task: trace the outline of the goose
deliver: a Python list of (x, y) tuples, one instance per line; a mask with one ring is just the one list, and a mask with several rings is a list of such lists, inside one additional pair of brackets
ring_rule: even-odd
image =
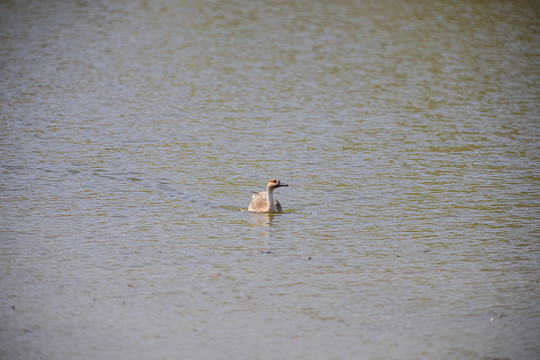
[(278, 200), (273, 196), (273, 191), (280, 187), (287, 187), (288, 185), (283, 183), (276, 179), (270, 179), (266, 186), (266, 191), (259, 192), (254, 194), (251, 199), (248, 209), (248, 211), (261, 212), (282, 212), (282, 207)]

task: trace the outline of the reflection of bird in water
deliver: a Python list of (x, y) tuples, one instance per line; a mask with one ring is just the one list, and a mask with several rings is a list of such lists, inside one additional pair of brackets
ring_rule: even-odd
[(260, 192), (253, 195), (250, 203), (248, 209), (249, 211), (262, 212), (282, 212), (282, 207), (278, 200), (273, 196), (273, 191), (280, 187), (285, 187), (289, 185), (282, 183), (276, 179), (270, 179), (267, 184), (266, 191)]
[[(256, 214), (254, 211), (251, 215), (251, 220), (254, 226), (260, 226), (264, 228), (272, 226), (273, 218), (274, 220), (275, 213), (267, 212), (265, 213), (261, 212), (257, 212)], [(263, 235), (267, 237), (271, 235), (269, 233), (265, 231)]]

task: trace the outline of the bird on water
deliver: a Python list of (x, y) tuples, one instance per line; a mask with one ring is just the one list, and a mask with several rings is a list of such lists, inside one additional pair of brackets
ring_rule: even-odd
[(266, 191), (259, 192), (254, 194), (251, 199), (248, 209), (249, 211), (260, 212), (282, 212), (282, 207), (278, 200), (274, 197), (273, 192), (276, 189), (280, 187), (287, 187), (288, 185), (283, 183), (276, 179), (270, 179), (267, 184)]

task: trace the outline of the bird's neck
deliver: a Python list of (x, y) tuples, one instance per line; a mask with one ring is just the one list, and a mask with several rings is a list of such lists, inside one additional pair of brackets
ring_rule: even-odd
[(276, 208), (274, 202), (273, 189), (267, 189), (267, 205), (268, 211), (272, 211), (275, 212), (276, 210)]

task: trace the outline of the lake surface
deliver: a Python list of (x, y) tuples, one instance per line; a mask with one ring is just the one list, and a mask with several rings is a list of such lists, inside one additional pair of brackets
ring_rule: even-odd
[[(0, 4), (0, 194), (0, 359), (540, 359), (540, 5), (535, 1), (254, 1), (118, 1), (5, 1)], [(269, 178), (278, 178), (291, 186), (275, 191), (285, 211), (275, 215), (246, 212), (251, 193), (263, 190)]]

